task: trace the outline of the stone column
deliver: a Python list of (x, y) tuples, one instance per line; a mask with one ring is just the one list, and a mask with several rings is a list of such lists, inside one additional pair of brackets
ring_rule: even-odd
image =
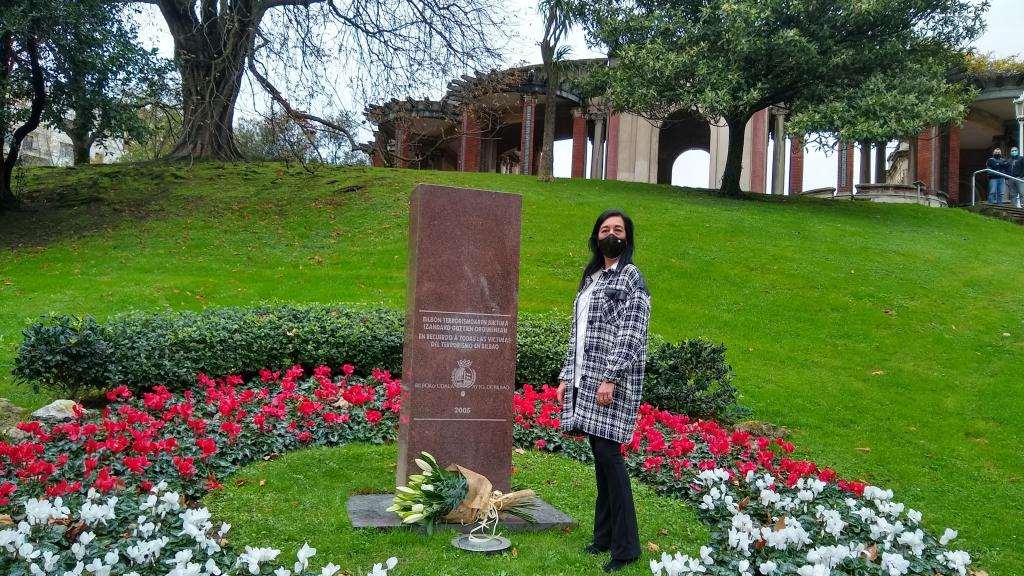
[(908, 166), (904, 183), (910, 185), (916, 180), (917, 168), (918, 144), (917, 137), (908, 138)]
[(886, 183), (886, 162), (887, 158), (885, 142), (880, 142), (875, 144), (875, 161), (873, 182), (880, 184)]
[(802, 140), (798, 137), (794, 137), (790, 139), (790, 159), (789, 192), (790, 195), (797, 195), (803, 192), (804, 153)]
[(536, 121), (536, 109), (537, 97), (531, 96), (523, 96), (522, 107), (522, 119), (521, 142), (520, 146), (521, 152), (521, 174), (535, 174), (536, 170), (534, 154), (534, 137)]
[(594, 121), (594, 132), (593, 149), (590, 178), (596, 180), (603, 179), (604, 139), (604, 130), (605, 114), (602, 112), (592, 111), (591, 116)]
[(840, 142), (838, 148), (838, 163), (837, 194), (852, 194), (854, 174), (853, 168), (854, 154), (854, 144), (848, 143)]
[(585, 173), (587, 134), (587, 120), (582, 110), (576, 107), (572, 112), (573, 116), (573, 140), (572, 151), (571, 178), (585, 178)]
[(621, 115), (609, 109), (608, 114), (607, 163), (607, 167), (605, 171), (605, 178), (609, 180), (617, 180), (619, 168), (619, 142)]
[(462, 116), (461, 137), (461, 141), (459, 157), (459, 170), (465, 172), (480, 172), (480, 160), (481, 136), (479, 126), (474, 111), (464, 107)]
[(871, 144), (863, 140), (860, 144), (860, 162), (858, 183), (866, 184), (871, 182)]
[(771, 194), (780, 196), (784, 195), (785, 191), (786, 146), (785, 131), (785, 116), (783, 111), (779, 110), (773, 111), (774, 129), (774, 141)]

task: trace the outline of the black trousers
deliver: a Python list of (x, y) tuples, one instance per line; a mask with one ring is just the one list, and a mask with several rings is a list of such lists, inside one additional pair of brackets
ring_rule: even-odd
[(641, 553), (637, 521), (629, 477), (621, 451), (621, 444), (605, 438), (588, 435), (591, 448), (594, 456), (597, 487), (593, 535), (593, 544), (598, 547), (610, 549), (612, 560), (631, 560), (639, 557)]

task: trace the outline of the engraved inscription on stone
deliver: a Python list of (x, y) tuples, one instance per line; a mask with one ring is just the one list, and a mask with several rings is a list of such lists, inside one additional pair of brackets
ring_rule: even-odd
[(511, 322), (508, 317), (494, 317), (490, 315), (477, 315), (464, 313), (460, 315), (430, 311), (422, 311), (419, 318), (420, 326), (418, 339), (427, 340), (432, 348), (452, 348), (468, 350), (499, 350), (502, 346), (511, 344), (514, 334), (510, 334)]

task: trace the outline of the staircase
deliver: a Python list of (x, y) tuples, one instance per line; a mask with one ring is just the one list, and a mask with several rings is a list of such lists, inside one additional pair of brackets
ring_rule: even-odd
[(1013, 203), (1004, 203), (1004, 206), (992, 205), (994, 206), (984, 205), (979, 205), (979, 211), (981, 214), (1005, 219), (1020, 225), (1024, 225), (1024, 208), (1015, 208)]

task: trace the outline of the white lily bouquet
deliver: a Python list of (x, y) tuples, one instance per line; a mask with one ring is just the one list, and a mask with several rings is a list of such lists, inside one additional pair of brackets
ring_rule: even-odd
[(486, 477), (458, 465), (442, 468), (428, 452), (421, 452), (421, 458), (414, 459), (422, 474), (409, 475), (407, 486), (398, 486), (393, 505), (386, 510), (398, 514), (404, 524), (421, 524), (426, 526), (428, 534), (432, 534), (434, 526), (439, 522), (480, 523), (474, 532), (488, 530), (494, 535), (501, 514), (510, 514), (531, 523), (535, 521), (528, 511), (536, 508), (534, 490), (524, 490), (503, 494), (499, 491), (492, 490), (492, 484)]

